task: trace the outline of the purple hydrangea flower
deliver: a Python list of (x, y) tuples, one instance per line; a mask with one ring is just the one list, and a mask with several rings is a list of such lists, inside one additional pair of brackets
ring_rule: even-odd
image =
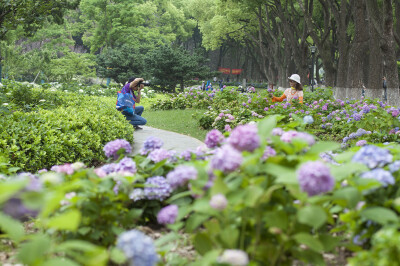
[(186, 161), (190, 161), (191, 160), (191, 156), (192, 152), (190, 150), (186, 150), (186, 151), (181, 152), (180, 157)]
[(59, 173), (64, 173), (68, 175), (70, 175), (74, 173), (74, 170), (70, 163), (67, 163), (63, 165), (56, 165), (52, 166), (50, 170)]
[(220, 211), (225, 209), (228, 203), (227, 199), (226, 198), (223, 194), (217, 194), (213, 196), (212, 196), (209, 203), (212, 208)]
[(232, 131), (229, 138), (228, 139), (228, 143), (232, 145), (235, 148), (241, 151), (247, 150), (248, 151), (252, 151), (259, 147), (260, 143), (260, 139), (258, 135), (258, 130), (256, 125), (250, 124), (246, 124), (248, 125), (242, 125), (238, 126), (234, 129)]
[(365, 146), (364, 146), (353, 156), (352, 161), (364, 164), (370, 168), (381, 167), (382, 167), (387, 164), (392, 162), (393, 157), (390, 153), (390, 151), (376, 146), (371, 145), (367, 145)]
[(367, 144), (367, 141), (365, 140), (360, 140), (356, 142), (356, 146), (363, 146)]
[(392, 185), (395, 183), (395, 179), (394, 178), (390, 172), (385, 170), (381, 168), (376, 168), (370, 171), (366, 172), (365, 172), (361, 174), (361, 178), (363, 178), (374, 179), (378, 181), (385, 187), (390, 184)]
[(124, 149), (126, 154), (131, 153), (131, 146), (129, 142), (123, 139), (116, 139), (116, 140), (108, 142), (104, 147), (103, 150), (108, 158), (112, 157), (115, 159), (116, 159), (120, 156), (116, 153), (121, 149)]
[(116, 171), (117, 165), (116, 163), (110, 163), (112, 164), (107, 164), (102, 166), (100, 169), (104, 171), (107, 175)]
[(124, 172), (128, 172), (134, 174), (137, 172), (136, 164), (132, 159), (128, 157), (125, 157), (116, 165), (115, 170), (116, 172), (120, 172), (120, 171)]
[(158, 260), (158, 256), (152, 239), (140, 231), (135, 229), (123, 233), (118, 237), (117, 242), (117, 247), (123, 251), (125, 255), (130, 261), (130, 265), (151, 266), (155, 266)]
[(274, 128), (272, 131), (272, 135), (279, 136), (280, 136), (284, 133), (283, 129), (278, 127), (279, 128)]
[(360, 121), (362, 117), (362, 115), (358, 113), (356, 113), (352, 115), (353, 119), (356, 121)]
[(276, 151), (271, 147), (270, 146), (266, 146), (264, 152), (263, 157), (262, 155), (262, 160), (267, 160), (268, 158), (276, 155)]
[(205, 143), (208, 148), (214, 148), (216, 147), (223, 142), (225, 138), (224, 137), (222, 133), (218, 130), (216, 129), (214, 129), (207, 133), (205, 140)]
[(168, 151), (164, 149), (160, 148), (161, 149), (156, 149), (150, 152), (148, 156), (148, 158), (154, 162), (159, 162), (165, 159), (168, 159), (170, 155)]
[(166, 178), (170, 185), (171, 185), (172, 189), (175, 189), (186, 184), (189, 180), (193, 180), (197, 178), (197, 171), (194, 167), (190, 166), (189, 166), (182, 165), (178, 166), (172, 171), (167, 174)]
[(310, 196), (312, 196), (327, 192), (333, 189), (335, 181), (330, 172), (329, 168), (323, 163), (318, 161), (316, 162), (308, 162), (302, 165), (297, 174), (298, 179), (301, 190), (305, 192)]
[(211, 160), (211, 167), (214, 169), (218, 169), (226, 173), (231, 172), (239, 168), (242, 163), (243, 159), (242, 154), (231, 146), (229, 145), (224, 145), (223, 147), (218, 150)]
[(144, 188), (144, 192), (147, 199), (153, 200), (153, 199), (161, 201), (165, 199), (171, 195), (172, 189), (170, 185), (164, 177), (160, 176), (154, 176), (156, 177), (151, 177), (147, 179), (145, 183), (146, 187)]
[(168, 205), (160, 210), (157, 216), (157, 220), (159, 224), (171, 224), (175, 223), (175, 221), (178, 215), (178, 206), (176, 205)]
[(140, 153), (143, 155), (146, 155), (147, 153), (160, 148), (162, 147), (164, 143), (163, 142), (160, 138), (152, 136), (151, 136), (147, 138), (143, 144), (143, 148), (142, 148)]
[(305, 140), (310, 146), (314, 144), (315, 144), (315, 140), (313, 136), (305, 132), (298, 132), (293, 130), (289, 130), (291, 131), (284, 132), (281, 137), (281, 140), (285, 142), (291, 143), (294, 137), (295, 138), (299, 138)]

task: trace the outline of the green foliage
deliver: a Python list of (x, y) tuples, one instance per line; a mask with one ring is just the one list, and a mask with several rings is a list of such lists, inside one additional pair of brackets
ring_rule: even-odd
[(379, 230), (372, 238), (372, 246), (369, 250), (365, 250), (357, 253), (354, 257), (349, 259), (349, 265), (364, 265), (368, 266), (379, 265), (385, 266), (394, 265), (399, 265), (400, 258), (399, 256), (400, 252), (399, 247), (400, 245), (399, 240), (400, 235), (396, 227), (389, 227)]
[(124, 84), (131, 77), (142, 77), (146, 78), (144, 71), (144, 64), (143, 59), (145, 52), (135, 47), (132, 47), (126, 44), (118, 48), (107, 48), (102, 51), (102, 53), (98, 54), (96, 58), (97, 66), (97, 74), (101, 77), (114, 79), (116, 82)]
[(3, 14), (0, 18), (0, 40), (4, 39), (4, 35), (10, 30), (22, 26), (26, 35), (32, 35), (37, 29), (41, 27), (46, 19), (52, 18), (56, 23), (63, 23), (63, 14), (66, 9), (74, 9), (80, 1), (68, 1), (42, 0), (36, 1), (30, 0), (21, 2), (11, 1), (2, 1), (2, 4), (0, 8), (0, 13)]
[(208, 67), (204, 65), (206, 59), (202, 57), (197, 53), (191, 54), (186, 50), (180, 47), (176, 48), (165, 45), (157, 48), (149, 52), (145, 57), (145, 61), (147, 72), (151, 75), (152, 79), (151, 81), (154, 86), (158, 86), (171, 92), (175, 92), (175, 87), (179, 82), (182, 92), (186, 83), (196, 77), (203, 78), (210, 74), (210, 71)]
[(84, 78), (95, 77), (95, 72), (94, 67), (95, 65), (94, 60), (94, 56), (87, 54), (80, 54), (69, 52), (63, 57), (51, 60), (48, 66), (48, 77), (50, 80), (62, 82), (70, 82), (76, 75), (80, 76)]
[(115, 2), (113, 1), (81, 0), (80, 7), (81, 12), (80, 17), (81, 23), (84, 30), (82, 38), (84, 44), (91, 48), (89, 49), (93, 54), (103, 47), (112, 48), (119, 47), (124, 44), (128, 44), (131, 47), (139, 47), (147, 49), (151, 49), (157, 45), (174, 42), (178, 39), (185, 39), (189, 37), (196, 24), (194, 20), (189, 17), (178, 6), (179, 2), (173, 1), (148, 1), (134, 2), (127, 0)]

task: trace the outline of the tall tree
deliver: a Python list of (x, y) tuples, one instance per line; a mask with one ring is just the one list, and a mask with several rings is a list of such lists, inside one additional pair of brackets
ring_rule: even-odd
[(174, 48), (171, 46), (164, 45), (148, 53), (145, 58), (145, 64), (148, 73), (150, 73), (152, 77), (152, 85), (175, 92), (175, 87), (179, 82), (182, 92), (187, 81), (197, 78), (203, 79), (211, 74), (209, 68), (201, 64), (206, 60), (206, 59), (195, 53), (191, 54), (186, 50), (180, 47)]
[(149, 48), (162, 44), (175, 42), (179, 38), (186, 38), (190, 36), (195, 25), (194, 21), (187, 17), (185, 13), (174, 4), (181, 4), (178, 0), (167, 0), (137, 1), (125, 0), (115, 1), (107, 0), (81, 0), (80, 7), (84, 33), (83, 38), (84, 43), (89, 47), (92, 53), (95, 53), (106, 47), (112, 48), (127, 44), (133, 46), (146, 46)]
[[(2, 0), (0, 6), (0, 41), (4, 40), (6, 35), (11, 30), (13, 30), (21, 26), (26, 36), (31, 36), (37, 29), (41, 28), (46, 19), (50, 19), (57, 23), (63, 23), (63, 15), (66, 10), (74, 8), (79, 4), (79, 0), (66, 0), (62, 1), (56, 0), (35, 0), (13, 1), (6, 1)], [(0, 49), (0, 81), (1, 79), (2, 54)]]

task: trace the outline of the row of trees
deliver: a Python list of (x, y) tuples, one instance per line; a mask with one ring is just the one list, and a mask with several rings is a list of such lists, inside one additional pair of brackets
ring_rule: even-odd
[(209, 49), (215, 49), (233, 40), (240, 41), (253, 52), (253, 59), (258, 63), (260, 71), (265, 78), (279, 84), (286, 84), (286, 77), (291, 73), (296, 72), (300, 74), (303, 80), (307, 80), (310, 61), (310, 46), (314, 45), (318, 48), (317, 55), (325, 71), (326, 85), (338, 87), (337, 96), (341, 98), (360, 98), (363, 87), (367, 87), (366, 94), (372, 97), (381, 97), (382, 89), (382, 76), (386, 76), (389, 96), (391, 103), (399, 104), (399, 82), (396, 58), (400, 59), (400, 1), (382, 0), (272, 0), (265, 1), (253, 0), (214, 0), (210, 1), (196, 0), (191, 0), (190, 4), (193, 16), (199, 21), (199, 25), (203, 38), (203, 45)]
[[(201, 66), (205, 61), (193, 50), (199, 43), (207, 50), (220, 50), (222, 54), (230, 49), (236, 49), (241, 44), (247, 55), (263, 78), (278, 85), (287, 86), (286, 77), (295, 72), (300, 74), (303, 80), (307, 80), (310, 62), (309, 46), (317, 46), (317, 61), (325, 71), (326, 85), (337, 87), (337, 97), (361, 98), (361, 91), (365, 86), (367, 96), (380, 97), (382, 92), (382, 76), (386, 76), (390, 103), (399, 104), (399, 82), (396, 59), (400, 57), (400, 2), (393, 0), (240, 0), (166, 0), (136, 1), (124, 0), (36, 1), (30, 0), (19, 6), (13, 1), (5, 1), (6, 5), (0, 8), (0, 13), (10, 15), (0, 17), (1, 41), (0, 54), (7, 58), (6, 64), (10, 71), (27, 68), (32, 75), (43, 72), (47, 77), (62, 77), (67, 80), (74, 73), (91, 76), (96, 65), (98, 75), (115, 78), (119, 82), (131, 75), (139, 75), (154, 79), (157, 70), (164, 68), (170, 74), (158, 77), (161, 86), (169, 87), (173, 82), (160, 82), (169, 77), (180, 82), (195, 75), (201, 78), (206, 72)], [(28, 39), (21, 41), (22, 34), (31, 33), (44, 24), (44, 28)], [(190, 52), (174, 48), (185, 46)], [(21, 50), (15, 48), (16, 43)], [(64, 21), (62, 25), (55, 24)]]
[[(45, 79), (53, 81), (69, 81), (78, 75), (86, 78), (96, 76), (112, 78), (117, 82), (123, 83), (131, 76), (140, 76), (151, 79), (153, 83), (164, 89), (174, 90), (177, 82), (183, 87), (187, 81), (196, 77), (203, 78), (210, 74), (210, 69), (204, 65), (205, 59), (196, 51), (189, 52), (181, 47), (182, 41), (190, 37), (196, 24), (194, 20), (185, 16), (180, 1), (135, 1), (123, 0), (118, 2), (106, 0), (81, 0), (73, 5), (66, 0), (62, 14), (57, 17), (57, 24), (52, 14), (55, 9), (59, 10), (58, 6), (49, 4), (47, 9), (37, 10), (37, 27), (33, 29), (28, 29), (16, 23), (11, 26), (8, 22), (12, 17), (3, 19), (3, 25), (7, 32), (1, 36), (0, 51), (4, 58), (6, 75), (13, 77), (23, 76), (30, 80), (39, 79)], [(11, 5), (3, 7), (3, 12), (14, 13), (27, 6)], [(17, 20), (24, 21), (28, 14), (23, 13)], [(34, 1), (27, 3), (34, 9)]]

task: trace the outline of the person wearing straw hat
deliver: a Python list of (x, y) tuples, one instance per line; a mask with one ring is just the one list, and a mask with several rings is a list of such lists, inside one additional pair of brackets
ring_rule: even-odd
[(272, 97), (272, 102), (281, 102), (286, 98), (289, 103), (292, 99), (298, 99), (301, 104), (303, 103), (303, 87), (300, 81), (300, 76), (297, 74), (293, 74), (288, 78), (289, 80), (290, 88), (286, 89), (281, 97)]

